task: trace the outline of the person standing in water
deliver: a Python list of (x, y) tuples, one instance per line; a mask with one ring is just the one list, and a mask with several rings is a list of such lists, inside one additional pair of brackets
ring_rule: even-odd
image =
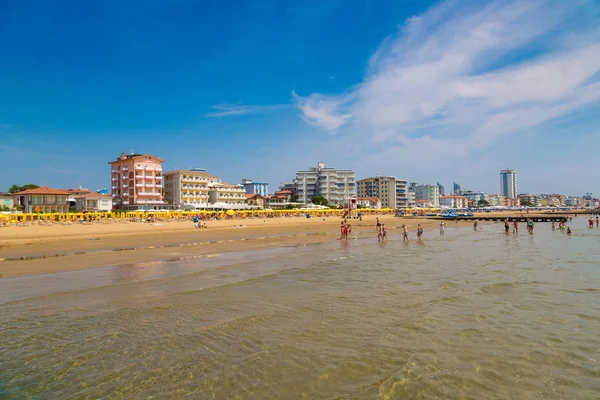
[(422, 224), (418, 224), (417, 235), (418, 239), (421, 240), (422, 240), (423, 229), (421, 225)]
[(445, 233), (445, 223), (446, 222), (442, 221), (440, 223), (440, 235), (442, 235), (442, 237)]
[(386, 230), (385, 224), (382, 224), (381, 229), (381, 241), (385, 240), (388, 241), (387, 232), (387, 228)]
[(552, 231), (555, 231), (556, 228), (555, 223), (553, 220), (552, 223), (551, 227)]
[(588, 219), (589, 224), (589, 228), (592, 228), (590, 229), (594, 228), (594, 221), (593, 217), (590, 217), (589, 221)]
[(596, 217), (596, 227), (599, 227), (600, 225), (600, 219), (597, 215)]
[(376, 223), (376, 228), (377, 232), (380, 232), (381, 224), (381, 223), (378, 217), (377, 216)]
[(475, 218), (473, 225), (475, 231), (477, 231), (478, 224), (478, 220), (476, 219)]
[(514, 234), (518, 234), (518, 222), (516, 219), (513, 223), (513, 232)]
[(509, 226), (510, 228), (508, 219), (507, 217), (504, 221), (505, 234), (509, 235)]
[(529, 233), (532, 234), (534, 233), (534, 224), (532, 220), (528, 218), (527, 223)]
[(407, 228), (406, 229), (406, 225), (404, 225), (402, 226), (403, 230), (403, 241), (409, 242), (407, 241), (409, 241)]

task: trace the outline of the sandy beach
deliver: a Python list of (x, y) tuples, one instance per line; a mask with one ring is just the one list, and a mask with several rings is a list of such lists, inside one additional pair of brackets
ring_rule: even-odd
[[(135, 264), (156, 261), (180, 260), (229, 252), (257, 250), (287, 246), (300, 246), (339, 240), (341, 219), (337, 217), (320, 218), (288, 217), (259, 219), (240, 219), (208, 221), (206, 229), (194, 229), (192, 221), (162, 221), (146, 223), (134, 222), (51, 225), (12, 226), (0, 228), (0, 277), (22, 276), (114, 265)], [(348, 221), (352, 226), (351, 238), (376, 240), (376, 218), (386, 225), (390, 237), (399, 236), (401, 226), (406, 223), (412, 239), (416, 239), (416, 230), (419, 223), (423, 225), (425, 236), (438, 233), (440, 220), (421, 217), (397, 217), (390, 215), (368, 215), (361, 222), (357, 219)], [(446, 227), (472, 226), (472, 221), (446, 221)], [(513, 212), (477, 215), (500, 217), (521, 215)]]
[[(148, 223), (81, 224), (44, 226), (10, 227), (0, 229), (0, 276), (7, 277), (40, 274), (113, 265), (118, 265), (156, 261), (177, 260), (227, 252), (257, 250), (276, 247), (301, 245), (339, 240), (339, 226), (341, 219), (336, 217), (322, 218), (283, 217), (277, 218), (238, 220), (208, 221), (206, 229), (195, 229), (190, 221), (180, 221)], [(418, 223), (422, 224), (426, 232), (437, 233), (439, 221), (420, 218), (401, 218), (386, 215), (377, 217), (388, 227), (390, 236), (399, 235), (401, 225), (406, 224), (413, 240)], [(365, 216), (362, 221), (352, 219), (352, 237), (359, 239), (371, 238), (376, 241), (376, 216)], [(447, 222), (448, 227), (470, 225), (470, 222)]]

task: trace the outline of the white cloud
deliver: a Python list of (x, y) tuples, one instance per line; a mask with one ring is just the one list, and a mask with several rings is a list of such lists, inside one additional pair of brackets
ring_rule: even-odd
[(315, 94), (305, 97), (298, 96), (295, 92), (292, 92), (293, 99), (296, 105), (301, 111), (306, 122), (312, 124), (319, 126), (330, 131), (334, 131), (344, 125), (351, 116), (340, 112), (339, 109), (342, 104), (342, 100), (331, 97), (326, 97), (321, 95)]
[(270, 105), (251, 105), (229, 104), (219, 104), (212, 107), (213, 111), (212, 111), (203, 115), (206, 117), (216, 117), (237, 116), (241, 115), (254, 114), (281, 108), (288, 106), (282, 104)]
[[(418, 148), (441, 154), (456, 143), (463, 143), (458, 153), (462, 158), (468, 150), (490, 145), (502, 137), (530, 129), (583, 107), (596, 103), (600, 98), (600, 85), (597, 78), (600, 71), (600, 31), (586, 11), (593, 4), (589, 1), (579, 0), (564, 2), (537, 0), (527, 2), (498, 0), (484, 3), (445, 2), (407, 20), (398, 33), (385, 39), (369, 60), (364, 80), (346, 93), (330, 96), (315, 93), (304, 97), (294, 94), (295, 103), (306, 121), (327, 130), (371, 139), (371, 146), (395, 146), (408, 156)], [(586, 39), (577, 42), (573, 37), (581, 37)]]

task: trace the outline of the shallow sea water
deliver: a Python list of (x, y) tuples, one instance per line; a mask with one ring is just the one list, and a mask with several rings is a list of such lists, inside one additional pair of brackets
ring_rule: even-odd
[(587, 229), (581, 216), (573, 221), (574, 235), (551, 231), (549, 224), (537, 223), (536, 234), (504, 235), (502, 224), (484, 225), (480, 231), (447, 228), (445, 237), (427, 230), (423, 244), (413, 240), (406, 246), (393, 230), (389, 242), (381, 245), (373, 238), (255, 252), (222, 255), (186, 261), (112, 267), (32, 277), (0, 279), (0, 399), (119, 398), (321, 399), (598, 399), (600, 388), (600, 229)]

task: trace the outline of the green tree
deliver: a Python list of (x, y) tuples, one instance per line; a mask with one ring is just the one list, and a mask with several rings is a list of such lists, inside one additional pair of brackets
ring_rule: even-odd
[(9, 193), (13, 194), (18, 192), (30, 189), (34, 189), (39, 188), (39, 186), (34, 184), (26, 184), (22, 186), (19, 186), (15, 184), (13, 184), (9, 189)]
[(484, 199), (480, 199), (477, 203), (478, 206), (481, 207), (485, 207), (489, 206), (489, 202)]
[(325, 197), (317, 195), (312, 197), (311, 198), (311, 202), (316, 205), (320, 205), (327, 206), (329, 205), (328, 201)]
[(531, 207), (535, 206), (529, 201), (527, 200), (521, 200), (521, 203), (520, 201), (521, 206), (526, 207)]

